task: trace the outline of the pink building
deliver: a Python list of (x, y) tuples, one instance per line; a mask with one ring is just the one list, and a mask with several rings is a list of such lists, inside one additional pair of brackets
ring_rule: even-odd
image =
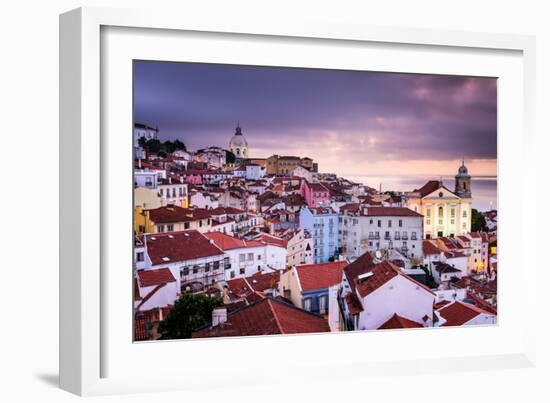
[(324, 206), (328, 206), (330, 203), (330, 194), (329, 189), (320, 183), (311, 183), (304, 179), (301, 183), (300, 193), (305, 200), (309, 208), (315, 208)]
[(202, 176), (199, 174), (185, 174), (184, 177), (184, 181), (191, 184), (196, 185), (201, 185), (202, 183)]

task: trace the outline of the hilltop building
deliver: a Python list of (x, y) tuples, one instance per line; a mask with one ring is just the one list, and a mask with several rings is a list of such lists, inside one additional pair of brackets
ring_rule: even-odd
[(229, 150), (236, 156), (237, 160), (245, 159), (248, 158), (248, 144), (244, 135), (243, 135), (241, 127), (237, 125), (235, 133), (231, 139), (229, 143)]
[(455, 178), (455, 187), (454, 192), (443, 185), (442, 181), (433, 180), (429, 181), (419, 189), (406, 193), (404, 197), (408, 208), (424, 216), (424, 237), (427, 239), (442, 237), (453, 237), (465, 234), (471, 231), (471, 207), (472, 203), (471, 178), (466, 167), (463, 162)]

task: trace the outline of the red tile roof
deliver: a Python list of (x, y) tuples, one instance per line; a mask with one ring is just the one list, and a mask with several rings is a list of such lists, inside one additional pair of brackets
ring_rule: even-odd
[(263, 273), (259, 272), (252, 275), (253, 276), (246, 277), (247, 282), (254, 291), (263, 292), (270, 289), (276, 288), (280, 280), (280, 274), (279, 270), (274, 272), (269, 272)]
[(147, 287), (167, 283), (175, 282), (176, 280), (168, 268), (159, 268), (161, 269), (145, 270), (141, 270), (137, 271), (139, 282), (140, 287)]
[(430, 180), (432, 181), (428, 181), (425, 185), (418, 189), (415, 189), (414, 192), (419, 192), (422, 198), (428, 195), (441, 188), (442, 188), (448, 191), (454, 195), (455, 193), (450, 190), (441, 183), (440, 181), (436, 180)]
[(426, 255), (437, 255), (441, 253), (442, 251), (435, 245), (429, 240), (424, 240), (423, 243), (423, 254)]
[(356, 290), (359, 295), (363, 298), (367, 296), (379, 288), (398, 275), (399, 271), (394, 265), (387, 261), (383, 261), (376, 265), (371, 271), (372, 275), (363, 280), (356, 279)]
[(264, 242), (267, 244), (284, 248), (288, 247), (287, 246), (287, 241), (278, 237), (276, 237), (272, 235), (263, 233), (255, 239), (262, 242)]
[(348, 309), (351, 315), (355, 315), (364, 310), (360, 301), (355, 293), (348, 293), (344, 298), (346, 303), (348, 307)]
[(313, 333), (326, 332), (330, 331), (327, 321), (321, 317), (286, 303), (279, 299), (265, 298), (249, 305), (241, 309), (228, 314), (227, 322), (221, 325), (214, 327), (206, 327), (193, 333), (192, 338), (217, 337), (242, 336), (248, 336), (278, 334)]
[(307, 181), (305, 181), (307, 187), (308, 186), (312, 192), (324, 192), (328, 193), (329, 191), (330, 190), (320, 183), (316, 183), (316, 182), (311, 183)]
[(223, 255), (223, 251), (215, 245), (201, 233), (195, 230), (176, 232), (167, 233), (151, 234), (146, 236), (147, 253), (151, 261), (154, 266), (171, 262), (177, 262), (200, 258), (202, 257)]
[(204, 234), (205, 237), (213, 241), (216, 246), (223, 250), (229, 250), (243, 248), (247, 248), (262, 247), (265, 245), (261, 242), (256, 240), (249, 240), (251, 241), (244, 240), (219, 232), (209, 232)]
[(209, 210), (210, 215), (220, 215), (224, 214), (231, 215), (235, 215), (244, 214), (245, 212), (244, 210), (236, 209), (238, 208), (228, 207), (217, 207), (217, 208)]
[(347, 265), (347, 261), (340, 261), (336, 262), (333, 262), (317, 264), (313, 264), (296, 266), (296, 270), (299, 282), (303, 291), (309, 291), (327, 288), (341, 282), (343, 270)]
[[(379, 288), (398, 275), (403, 277), (434, 295), (432, 290), (404, 273), (396, 266), (390, 262), (385, 260), (379, 263), (375, 263), (373, 256), (370, 252), (367, 252), (351, 264), (344, 268), (344, 272), (350, 284), (360, 297), (364, 298)], [(361, 280), (357, 277), (368, 272), (373, 274)]]
[(166, 206), (160, 207), (156, 209), (148, 210), (149, 216), (151, 220), (155, 223), (165, 223), (186, 222), (193, 221), (193, 219), (189, 213), (189, 209), (186, 209), (175, 205), (173, 206)]
[(410, 320), (399, 315), (395, 313), (392, 317), (377, 329), (388, 329), (411, 328), (415, 328), (424, 327), (423, 325), (417, 322)]
[(441, 326), (458, 326), (462, 325), (471, 320), (479, 315), (492, 315), (491, 313), (484, 310), (473, 305), (458, 301), (456, 301), (438, 310), (439, 314), (447, 321)]
[[(404, 216), (419, 217), (423, 217), (422, 215), (408, 208), (400, 207), (382, 207), (375, 206), (371, 207), (367, 207), (361, 210), (361, 214), (368, 216), (380, 216), (399, 217)], [(364, 213), (366, 209), (366, 214)]]
[(370, 272), (375, 265), (374, 260), (374, 254), (370, 252), (366, 252), (353, 262), (344, 268), (344, 273), (351, 287), (351, 288), (355, 289), (355, 281), (358, 276), (365, 273)]

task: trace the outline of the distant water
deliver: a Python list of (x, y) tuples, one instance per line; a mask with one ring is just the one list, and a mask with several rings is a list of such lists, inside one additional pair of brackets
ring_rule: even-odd
[[(344, 175), (348, 179), (362, 183), (378, 190), (381, 184), (382, 191), (410, 191), (420, 188), (429, 180), (439, 179), (439, 177), (435, 178), (428, 178), (425, 176), (404, 176), (402, 177), (392, 176)], [(472, 195), (472, 207), (481, 211), (485, 211), (498, 208), (497, 203), (497, 177), (472, 177), (471, 181)], [(454, 177), (444, 176), (442, 178), (444, 185), (452, 191), (454, 191)]]

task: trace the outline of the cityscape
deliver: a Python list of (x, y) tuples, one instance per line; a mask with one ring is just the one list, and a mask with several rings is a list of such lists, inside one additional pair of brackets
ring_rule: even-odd
[(134, 305), (134, 341), (429, 328), (497, 324), (497, 276), (496, 79), (486, 78), (156, 62), (134, 62), (134, 261), (132, 269)]

